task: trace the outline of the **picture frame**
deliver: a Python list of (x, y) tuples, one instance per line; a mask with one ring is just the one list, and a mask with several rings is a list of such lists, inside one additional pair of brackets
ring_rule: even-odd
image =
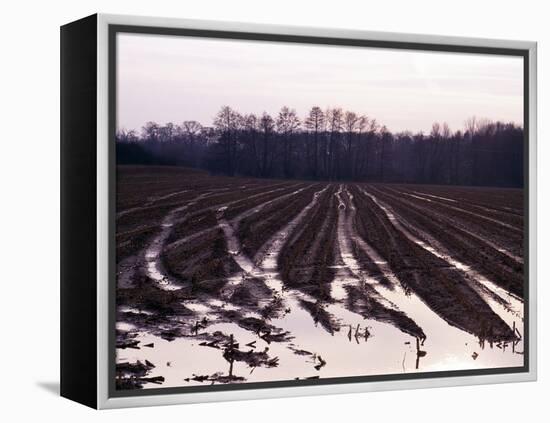
[[(61, 26), (61, 395), (94, 408), (109, 408), (343, 393), (528, 381), (536, 380), (537, 368), (536, 281), (537, 191), (536, 130), (537, 126), (536, 43), (530, 42), (300, 27), (98, 14)], [(433, 369), (423, 372), (359, 374), (296, 379), (285, 376), (264, 380), (225, 383), (206, 378), (212, 383), (186, 385), (183, 374), (178, 376), (182, 386), (150, 386), (146, 389), (119, 389), (116, 380), (121, 378), (117, 360), (117, 276), (119, 272), (117, 254), (117, 196), (122, 190), (118, 184), (117, 161), (117, 119), (122, 112), (119, 72), (122, 65), (117, 37), (122, 34), (158, 37), (185, 38), (273, 44), (280, 46), (330, 46), (337, 55), (338, 49), (350, 47), (375, 51), (441, 53), (490, 57), (513, 57), (521, 60), (522, 154), (522, 184), (523, 206), (520, 226), (512, 228), (520, 233), (523, 241), (521, 260), (523, 276), (522, 311), (523, 365), (464, 369)], [(352, 176), (326, 176), (337, 195)], [(144, 375), (128, 377), (133, 387), (137, 379), (151, 384), (148, 370)], [(442, 195), (431, 191), (421, 191), (424, 203)], [(355, 192), (352, 185), (343, 208), (349, 209)], [(485, 222), (495, 221), (495, 214), (482, 214)], [(474, 215), (484, 206), (477, 204), (478, 211), (466, 210), (459, 213)], [(388, 202), (393, 201), (388, 192), (379, 195)], [(365, 200), (374, 202), (386, 211), (373, 195)], [(419, 338), (417, 334), (416, 360), (420, 355)], [(229, 192), (242, 189), (239, 181)], [(445, 207), (435, 203), (429, 207)], [(201, 360), (200, 353), (192, 359)], [(366, 323), (362, 330), (370, 331)]]

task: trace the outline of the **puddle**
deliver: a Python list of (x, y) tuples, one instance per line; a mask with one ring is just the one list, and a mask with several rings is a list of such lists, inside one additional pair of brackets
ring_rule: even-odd
[[(321, 378), (506, 367), (523, 365), (522, 342), (490, 346), (479, 342), (476, 337), (448, 324), (414, 294), (405, 293), (400, 282), (387, 263), (376, 251), (356, 234), (352, 224), (355, 208), (352, 194), (342, 184), (335, 195), (338, 199), (338, 224), (337, 239), (341, 262), (335, 266), (337, 273), (330, 292), (335, 301), (322, 303), (312, 296), (285, 287), (277, 268), (278, 257), (286, 241), (300, 230), (306, 216), (329, 186), (314, 193), (310, 203), (280, 231), (263, 246), (254, 261), (244, 253), (234, 229), (239, 218), (253, 214), (278, 198), (248, 210), (230, 222), (219, 212), (218, 223), (226, 239), (228, 249), (241, 271), (230, 278), (222, 298), (206, 298), (184, 301), (184, 306), (195, 314), (191, 317), (179, 316), (185, 334), (170, 341), (129, 324), (118, 322), (117, 329), (132, 334), (139, 348), (117, 349), (117, 363), (151, 362), (154, 366), (147, 377), (164, 377), (162, 384), (145, 382), (143, 388), (175, 387), (233, 382), (238, 383), (290, 380), (298, 378)], [(242, 283), (251, 279), (262, 281), (273, 292), (272, 299), (280, 300), (280, 310), (265, 321), (273, 330), (273, 334), (288, 332), (291, 339), (268, 342), (262, 331), (246, 329), (235, 322), (222, 321), (223, 312), (233, 312), (241, 318), (259, 319), (259, 312), (227, 302), (231, 295)], [(378, 202), (390, 221), (411, 240), (468, 275), (491, 294), (484, 297), (502, 319), (522, 333), (523, 303), (468, 268), (412, 235), (389, 208)], [(403, 332), (391, 324), (364, 317), (345, 308), (349, 287), (361, 287), (362, 282), (371, 286), (380, 302), (387, 307), (402, 311), (421, 327), (427, 338), (417, 347), (415, 338)], [(219, 332), (232, 339), (242, 352), (265, 353), (269, 358), (268, 365), (251, 366), (245, 361), (229, 360), (226, 351), (218, 344), (205, 341)], [(358, 245), (391, 283), (392, 287), (386, 287), (367, 274), (353, 253), (352, 240)], [(148, 270), (161, 284), (163, 273), (157, 266), (159, 255), (157, 251), (166, 239), (171, 226), (166, 226), (146, 253)], [(206, 317), (211, 323), (192, 336), (190, 328), (197, 320)], [(321, 316), (330, 316), (332, 331), (315, 317), (315, 311)], [(183, 209), (177, 209), (167, 216), (162, 223), (170, 225), (174, 215)], [(131, 312), (135, 310), (127, 307), (118, 311)], [(507, 304), (508, 310), (504, 313), (502, 304)], [(285, 195), (296, 195), (301, 189)], [(232, 203), (217, 206), (217, 210)]]
[(146, 272), (150, 279), (158, 283), (164, 290), (177, 290), (182, 288), (181, 284), (173, 278), (169, 276), (164, 267), (160, 258), (161, 253), (171, 232), (176, 216), (201, 200), (213, 194), (209, 192), (200, 195), (183, 205), (174, 209), (167, 214), (161, 223), (161, 230), (145, 251), (144, 255)]
[[(410, 240), (437, 257), (445, 261), (451, 266), (467, 275), (466, 281), (472, 279), (475, 283), (471, 285), (485, 300), (496, 314), (507, 323), (510, 328), (515, 326), (523, 338), (523, 302), (512, 294), (499, 287), (493, 282), (489, 280), (467, 265), (449, 255), (442, 252), (413, 235), (401, 222), (392, 211), (390, 207), (380, 201), (377, 197), (363, 189), (359, 189), (366, 195), (374, 201), (384, 212), (393, 225)], [(415, 228), (418, 233), (423, 232)], [(484, 289), (479, 289), (479, 285)], [(491, 294), (487, 296), (487, 291)]]

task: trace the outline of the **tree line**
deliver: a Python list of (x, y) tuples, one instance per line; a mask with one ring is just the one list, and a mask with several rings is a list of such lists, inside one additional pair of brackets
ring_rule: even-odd
[(284, 106), (275, 117), (268, 114), (242, 114), (227, 105), (216, 114), (212, 126), (204, 126), (195, 121), (185, 121), (181, 125), (147, 122), (140, 132), (121, 130), (116, 133), (117, 149), (117, 164), (163, 164), (187, 166), (206, 169), (214, 173), (270, 178), (288, 178), (337, 181), (341, 180), (385, 182), (523, 187), (523, 128), (513, 123), (495, 122), (474, 117), (467, 120), (462, 130), (452, 131), (446, 123), (434, 123), (429, 134), (408, 132), (392, 133), (373, 118), (338, 108), (321, 109), (315, 105), (302, 120), (294, 109)]

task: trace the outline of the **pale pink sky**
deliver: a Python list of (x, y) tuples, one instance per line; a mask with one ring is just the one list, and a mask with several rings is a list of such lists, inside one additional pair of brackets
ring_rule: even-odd
[(429, 131), (433, 122), (447, 122), (453, 130), (462, 129), (467, 118), (473, 116), (523, 124), (523, 58), (516, 57), (333, 46), (197, 38), (176, 36), (129, 34), (119, 34), (117, 38), (117, 128), (138, 129), (147, 121), (180, 123), (185, 120), (196, 120), (205, 125), (211, 125), (215, 115), (222, 105), (228, 105), (243, 113), (261, 113), (266, 111), (274, 116), (282, 106), (289, 105), (303, 118), (311, 106), (340, 107), (372, 117), (392, 131)]

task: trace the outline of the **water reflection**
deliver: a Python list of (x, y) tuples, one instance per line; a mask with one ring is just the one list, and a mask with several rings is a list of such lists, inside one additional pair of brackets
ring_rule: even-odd
[[(235, 262), (240, 269), (228, 282), (221, 295), (182, 299), (181, 303), (190, 314), (179, 316), (176, 320), (159, 323), (152, 312), (125, 306), (119, 308), (117, 363), (142, 363), (138, 368), (139, 387), (157, 389), (162, 378), (161, 387), (174, 387), (226, 383), (236, 383), (411, 373), (420, 372), (511, 367), (523, 366), (523, 302), (467, 266), (420, 239), (405, 227), (389, 208), (372, 194), (365, 191), (387, 215), (390, 221), (412, 241), (471, 277), (477, 290), (492, 308), (518, 335), (514, 341), (489, 344), (445, 321), (412, 292), (406, 292), (387, 262), (369, 245), (354, 233), (352, 225), (355, 211), (353, 196), (344, 186), (340, 186), (335, 194), (338, 200), (338, 219), (337, 242), (339, 261), (334, 267), (336, 275), (331, 285), (331, 301), (321, 301), (300, 291), (285, 288), (277, 268), (277, 261), (284, 244), (327, 190), (328, 186), (314, 193), (310, 203), (263, 247), (261, 260), (254, 260), (244, 254), (235, 232), (234, 221), (225, 220), (226, 209), (219, 209), (217, 218)], [(414, 336), (388, 316), (366, 315), (352, 306), (351, 294), (360, 296), (361, 300), (380, 305), (391, 313), (400, 313), (417, 324), (426, 336)], [(165, 270), (160, 265), (158, 245), (164, 243), (176, 212), (165, 218), (160, 234), (145, 254), (149, 276), (154, 281), (166, 283)], [(235, 303), (231, 301), (236, 290), (245, 287), (250, 281), (265, 285), (271, 294), (255, 307)], [(354, 248), (359, 248), (379, 270), (381, 276), (376, 279), (364, 271), (356, 256)], [(285, 194), (290, 198), (304, 189)], [(166, 286), (177, 293), (177, 286)], [(249, 213), (262, 209), (261, 205)], [(381, 284), (381, 278), (390, 282)]]

